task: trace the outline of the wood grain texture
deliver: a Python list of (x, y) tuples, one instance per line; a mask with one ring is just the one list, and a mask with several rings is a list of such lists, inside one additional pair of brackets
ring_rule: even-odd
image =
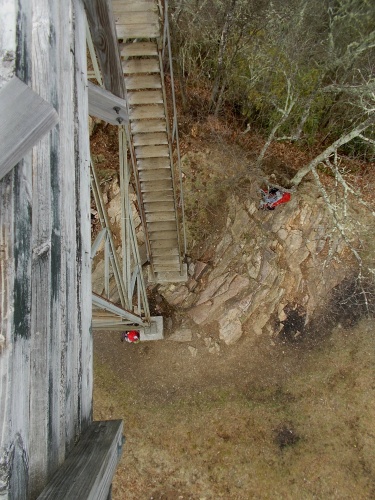
[(151, 58), (147, 59), (133, 59), (125, 60), (122, 64), (124, 73), (128, 75), (128, 74), (151, 73), (159, 73), (160, 71), (159, 60), (155, 58)]
[[(0, 181), (0, 374), (0, 473), (1, 495), (26, 500), (28, 473), (28, 460), (27, 447), (29, 436), (28, 418), (29, 414), (30, 328), (31, 286), (30, 270), (31, 256), (31, 154), (27, 153), (13, 170)], [(0, 60), (0, 85), (15, 75), (29, 85), (30, 63), (30, 7), (24, 6), (22, 17), (16, 18), (17, 12), (11, 0), (0, 0), (1, 22), (7, 21), (6, 30), (2, 31), (2, 48), (8, 57)]]
[(112, 0), (113, 9), (114, 9), (115, 16), (122, 13), (136, 12), (151, 11), (155, 11), (155, 12), (159, 9), (155, 0)]
[(18, 499), (35, 498), (45, 486), (47, 481), (63, 462), (78, 438), (92, 421), (92, 363), (90, 229), (89, 157), (85, 27), (85, 15), (81, 0), (51, 1), (46, 0), (15, 0), (19, 9), (14, 30), (17, 34), (13, 72), (47, 102), (52, 103), (60, 118), (59, 124), (40, 140), (15, 168), (0, 181), (0, 270), (1, 330), (4, 340), (0, 337), (0, 462), (1, 496)]
[(88, 120), (84, 118), (88, 116), (86, 77), (87, 64), (85, 31), (84, 27), (85, 19), (83, 5), (81, 0), (74, 0), (75, 23), (74, 40), (76, 49), (75, 80), (75, 90), (76, 94), (75, 105), (75, 152), (76, 196), (76, 216), (79, 223), (76, 234), (77, 244), (75, 257), (78, 263), (76, 299), (79, 305), (78, 330), (81, 334), (82, 339), (80, 361), (80, 371), (78, 375), (80, 379), (79, 408), (81, 429), (85, 429), (92, 421), (93, 362), (93, 342), (91, 328), (92, 307), (91, 290), (91, 224), (90, 159), (90, 152)]
[(131, 42), (120, 46), (120, 50), (121, 56), (125, 58), (135, 56), (139, 57), (140, 56), (157, 56), (158, 54), (157, 44), (154, 42)]
[(157, 24), (159, 19), (158, 14), (154, 9), (150, 9), (142, 11), (137, 11), (125, 10), (125, 6), (123, 10), (117, 9), (115, 13), (115, 17), (117, 20), (117, 24), (135, 25), (138, 24), (150, 25)]
[[(120, 125), (118, 118), (124, 123), (128, 121), (128, 116), (126, 108), (126, 101), (119, 98), (110, 92), (88, 81), (88, 97), (89, 113), (90, 115), (101, 119), (113, 125)], [(117, 110), (114, 109), (116, 106)]]
[(143, 145), (135, 148), (136, 155), (137, 159), (141, 159), (161, 157), (169, 157), (169, 149), (167, 145)]
[(158, 23), (153, 24), (117, 24), (116, 27), (117, 37), (124, 40), (128, 39), (139, 38), (156, 38), (160, 36), (160, 27)]
[(160, 118), (165, 118), (165, 111), (163, 105), (143, 105), (141, 106), (135, 106), (131, 108), (129, 112), (129, 116), (131, 120), (147, 119)]
[(125, 92), (123, 75), (122, 71), (120, 55), (112, 7), (111, 0), (83, 0), (93, 43), (95, 48), (105, 88), (120, 98), (124, 98)]
[(80, 441), (68, 456), (62, 467), (57, 471), (43, 492), (39, 495), (38, 500), (51, 500), (84, 499), (107, 500), (113, 475), (121, 454), (123, 441), (122, 434), (123, 425), (121, 420), (112, 420), (114, 421), (93, 422), (81, 436)]
[(126, 89), (129, 90), (156, 89), (161, 88), (161, 82), (160, 75), (152, 75), (145, 75), (125, 77), (125, 81)]
[(6, 83), (0, 91), (0, 137), (2, 138), (0, 142), (0, 179), (4, 177), (43, 136), (53, 127), (58, 123), (58, 116), (53, 106), (44, 100), (29, 87), (16, 77), (13, 77), (10, 81)]
[(136, 146), (147, 145), (168, 144), (168, 141), (167, 134), (162, 132), (156, 132), (158, 133), (153, 133), (135, 134), (133, 138), (134, 144)]

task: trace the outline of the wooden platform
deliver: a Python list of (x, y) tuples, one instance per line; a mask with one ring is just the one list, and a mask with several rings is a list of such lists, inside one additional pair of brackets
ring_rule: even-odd
[(64, 463), (56, 472), (44, 490), (39, 496), (37, 500), (84, 500), (88, 499), (97, 500), (107, 500), (109, 495), (113, 476), (121, 456), (124, 439), (122, 434), (123, 428), (123, 420), (115, 420), (111, 421), (95, 421), (90, 426), (81, 436), (79, 441), (68, 456)]

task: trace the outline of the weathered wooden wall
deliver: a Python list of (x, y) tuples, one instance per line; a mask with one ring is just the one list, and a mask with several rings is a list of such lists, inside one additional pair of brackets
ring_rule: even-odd
[(91, 317), (90, 220), (88, 119), (86, 77), (85, 19), (82, 0), (0, 0), (0, 10), (3, 15), (0, 24), (0, 87), (15, 74), (55, 108), (59, 117), (59, 124), (48, 133), (0, 183), (0, 325), (0, 497), (15, 499), (36, 498), (92, 419), (92, 354)]

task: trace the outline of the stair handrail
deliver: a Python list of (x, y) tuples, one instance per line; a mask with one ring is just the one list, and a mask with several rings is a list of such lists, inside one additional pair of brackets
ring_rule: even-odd
[[(169, 133), (170, 143), (172, 144), (176, 141), (177, 163), (177, 171), (179, 179), (180, 195), (180, 200), (182, 220), (183, 245), (184, 249), (184, 257), (186, 256), (187, 250), (186, 225), (184, 203), (184, 199), (182, 173), (179, 136), (178, 128), (176, 99), (174, 82), (173, 63), (169, 24), (169, 19), (168, 0), (164, 0), (163, 27), (163, 34), (161, 59), (165, 60), (165, 51), (167, 51), (171, 83), (172, 103), (173, 111), (172, 134), (170, 133), (168, 116), (166, 116), (167, 120), (167, 125)], [(163, 85), (163, 91), (165, 94), (164, 73), (163, 73), (162, 83)], [(171, 155), (171, 163), (173, 167), (173, 158)], [(165, 100), (166, 113), (167, 109), (166, 99)]]

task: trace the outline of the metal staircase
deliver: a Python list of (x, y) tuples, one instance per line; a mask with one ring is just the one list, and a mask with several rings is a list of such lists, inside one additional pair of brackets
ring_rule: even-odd
[(149, 244), (149, 261), (152, 269), (151, 280), (160, 283), (186, 280), (186, 268), (182, 260), (183, 251), (180, 239), (173, 172), (172, 141), (167, 110), (162, 58), (161, 18), (166, 13), (161, 10), (161, 3), (154, 0), (114, 0), (113, 5), (117, 36), (120, 42), (130, 126), (130, 140), (137, 172), (141, 202), (144, 212), (144, 222)]
[[(183, 281), (187, 280), (187, 270), (183, 260), (186, 253), (186, 239), (184, 227), (183, 198), (177, 121), (168, 20), (168, 0), (112, 0), (116, 29), (113, 24), (113, 37), (121, 52), (121, 62), (118, 54), (118, 74), (120, 79), (123, 70), (126, 91), (118, 93), (125, 98), (118, 97), (108, 90), (108, 74), (106, 82), (101, 74), (106, 60), (96, 58), (96, 47), (89, 31), (98, 27), (90, 18), (91, 26), (87, 25), (87, 42), (93, 69), (87, 76), (97, 81), (99, 86), (89, 82), (89, 114), (118, 127), (119, 143), (121, 210), (121, 257), (115, 244), (93, 159), (91, 159), (91, 171), (92, 191), (101, 227), (92, 246), (92, 258), (104, 248), (104, 271), (103, 284), (97, 281), (99, 290), (93, 290), (92, 298), (93, 310), (93, 328), (102, 329), (129, 330), (135, 327), (141, 331), (141, 340), (159, 339), (163, 337), (163, 317), (151, 317), (147, 296), (143, 265), (148, 263), (148, 281), (159, 283)], [(134, 188), (137, 198), (138, 213), (141, 219), (146, 244), (139, 250), (129, 194)], [(168, 116), (166, 94), (163, 70), (163, 60), (169, 62), (170, 70), (173, 114), (171, 124)], [(176, 153), (175, 163), (179, 172), (180, 188), (178, 194), (175, 185), (172, 150)], [(102, 48), (100, 31), (95, 40)]]

